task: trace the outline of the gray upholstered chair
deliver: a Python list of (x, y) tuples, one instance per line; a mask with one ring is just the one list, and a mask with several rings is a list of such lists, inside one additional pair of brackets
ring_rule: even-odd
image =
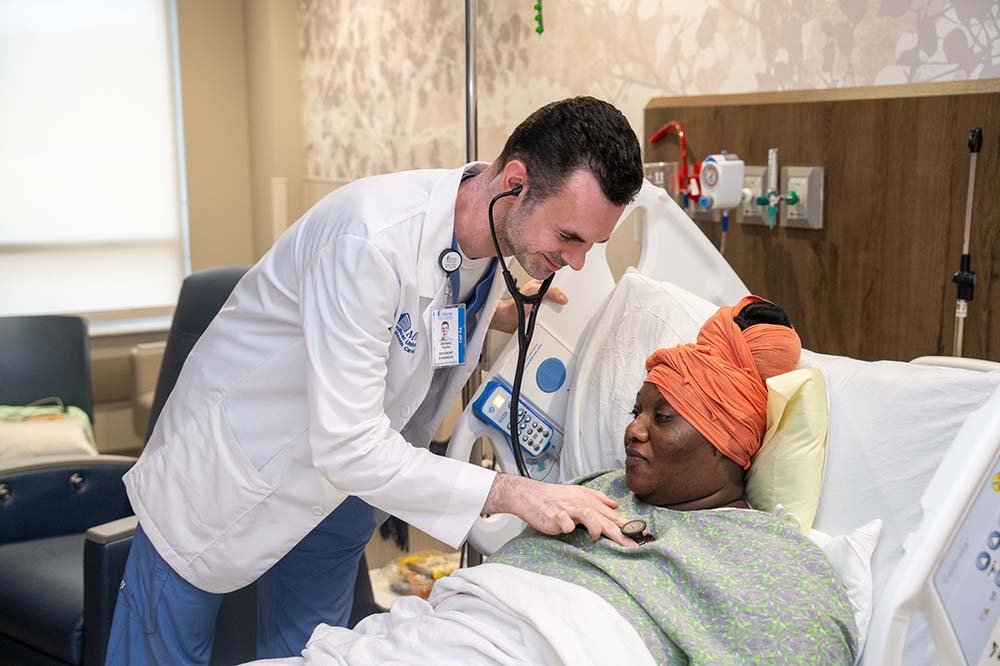
[[(75, 455), (27, 458), (0, 463), (0, 665), (102, 664), (104, 644), (129, 544), (112, 538), (128, 532), (131, 509), (120, 478), (135, 461), (131, 457)], [(22, 405), (53, 395), (93, 416), (87, 323), (80, 317), (65, 316), (0, 317), (0, 404)]]
[[(40, 459), (0, 468), (0, 666), (98, 666), (103, 664), (118, 588), (136, 524), (120, 478), (135, 461), (119, 455)], [(238, 266), (203, 270), (188, 277), (182, 285), (157, 382), (147, 439), (177, 379), (186, 358), (248, 267)], [(253, 584), (225, 596), (218, 616), (212, 664), (222, 666), (254, 660), (256, 649), (256, 588)], [(351, 624), (382, 609), (375, 604), (366, 562), (363, 557), (357, 573)], [(4, 368), (2, 354), (5, 343), (0, 325), (0, 374)], [(89, 398), (89, 366), (86, 384)]]

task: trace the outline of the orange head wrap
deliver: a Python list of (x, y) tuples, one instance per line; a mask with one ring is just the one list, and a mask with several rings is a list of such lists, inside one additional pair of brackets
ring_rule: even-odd
[(660, 350), (648, 357), (645, 366), (648, 374), (645, 381), (654, 384), (674, 409), (721, 452), (745, 469), (749, 469), (751, 457), (758, 451), (766, 429), (767, 390), (765, 380), (769, 377), (796, 369), (802, 345), (794, 329), (779, 325), (757, 324), (742, 331), (733, 319), (749, 303), (764, 300), (753, 295), (742, 299), (734, 306), (720, 308), (701, 328), (696, 343)]

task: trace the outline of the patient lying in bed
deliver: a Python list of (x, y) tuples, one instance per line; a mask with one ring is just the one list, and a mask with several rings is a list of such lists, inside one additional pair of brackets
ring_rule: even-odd
[(553, 538), (529, 529), (503, 547), (483, 566), (462, 570), (438, 582), (428, 602), (413, 598), (400, 599), (388, 614), (369, 618), (352, 630), (319, 626), (302, 657), (279, 663), (332, 664), (404, 663), (409, 664), (604, 664), (853, 663), (857, 648), (857, 631), (847, 595), (821, 550), (773, 515), (751, 510), (744, 500), (744, 474), (766, 431), (766, 378), (795, 368), (801, 347), (782, 310), (764, 301), (743, 299), (735, 308), (722, 308), (703, 326), (696, 344), (661, 350), (647, 358), (647, 377), (637, 395), (631, 424), (625, 429), (626, 468), (576, 480), (617, 500), (621, 514), (645, 521), (649, 540), (634, 548), (624, 548), (604, 538), (594, 542), (584, 530)]

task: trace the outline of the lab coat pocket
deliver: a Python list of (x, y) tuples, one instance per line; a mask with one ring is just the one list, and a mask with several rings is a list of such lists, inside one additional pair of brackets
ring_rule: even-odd
[(230, 430), (241, 451), (258, 471), (284, 450), (288, 443), (304, 431), (309, 421), (308, 398), (305, 387), (304, 369), (307, 365), (304, 344), (300, 343), (285, 348), (228, 390), (221, 403)]
[(143, 485), (156, 488), (156, 492), (143, 497), (148, 513), (161, 518), (155, 525), (178, 558), (176, 569), (183, 576), (186, 568), (219, 537), (275, 490), (274, 486), (261, 479), (230, 429), (224, 407), (220, 401), (181, 432), (176, 440), (164, 446), (138, 473), (152, 476)]

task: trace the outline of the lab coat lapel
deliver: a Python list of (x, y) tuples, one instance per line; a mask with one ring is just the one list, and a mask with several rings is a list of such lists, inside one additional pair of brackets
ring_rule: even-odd
[(450, 171), (435, 184), (430, 195), (419, 247), (417, 268), (419, 291), (421, 298), (434, 298), (438, 295), (445, 275), (438, 262), (439, 253), (451, 246), (454, 229), (454, 220), (456, 200), (463, 173), (468, 169), (483, 165), (484, 163), (474, 162)]

